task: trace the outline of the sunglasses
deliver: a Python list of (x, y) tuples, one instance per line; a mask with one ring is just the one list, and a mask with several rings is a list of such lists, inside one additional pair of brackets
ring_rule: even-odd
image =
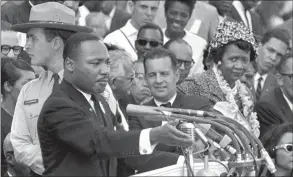
[(183, 66), (182, 65), (183, 63), (185, 68), (189, 68), (193, 66), (194, 62), (193, 60), (191, 61), (186, 61), (178, 59), (177, 60), (177, 67)]
[(1, 53), (4, 53), (2, 54), (7, 55), (11, 50), (12, 49), (14, 54), (17, 55), (19, 55), (23, 49), (23, 47), (19, 46), (13, 46), (5, 45), (1, 45)]
[(138, 39), (136, 40), (139, 45), (142, 46), (146, 46), (148, 42), (150, 46), (154, 48), (159, 47), (157, 46), (162, 45), (162, 42), (156, 41), (150, 41), (143, 39)]
[(293, 145), (291, 144), (282, 144), (275, 147), (276, 151), (278, 149), (284, 149), (288, 152), (292, 152), (293, 148)]

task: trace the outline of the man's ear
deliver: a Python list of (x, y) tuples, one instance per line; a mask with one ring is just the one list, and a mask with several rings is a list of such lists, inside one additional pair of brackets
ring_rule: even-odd
[(68, 71), (73, 72), (75, 67), (75, 61), (69, 58), (66, 58), (64, 62), (64, 66)]
[(12, 87), (8, 82), (7, 80), (4, 84), (4, 88), (6, 92), (10, 93), (12, 88)]
[(14, 166), (15, 162), (15, 160), (13, 152), (7, 152), (5, 155), (6, 162), (11, 166)]
[(179, 81), (180, 77), (180, 72), (178, 68), (177, 67), (175, 73), (176, 79), (176, 83)]
[(126, 7), (126, 12), (129, 12), (127, 13), (132, 14), (134, 9), (134, 5), (135, 5), (133, 1), (132, 0), (128, 0), (125, 9)]
[(52, 47), (56, 50), (57, 50), (63, 46), (64, 45), (62, 39), (60, 37), (56, 37), (51, 41), (52, 43)]

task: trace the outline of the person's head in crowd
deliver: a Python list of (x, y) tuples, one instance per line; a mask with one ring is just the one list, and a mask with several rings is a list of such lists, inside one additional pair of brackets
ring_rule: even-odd
[(101, 4), (101, 9), (104, 14), (109, 15), (114, 7), (116, 6), (116, 2), (118, 1), (114, 0), (104, 0)]
[(253, 34), (243, 23), (233, 22), (225, 22), (218, 27), (217, 32), (211, 42), (209, 48), (208, 60), (211, 59), (214, 61), (214, 67), (219, 70), (222, 74), (224, 78), (230, 86), (230, 87), (234, 87), (236, 81), (240, 79), (249, 66), (250, 62), (255, 60), (257, 56), (257, 44), (255, 38)]
[(293, 58), (292, 53), (288, 53), (285, 57), (283, 61), (281, 63), (279, 67), (279, 71), (277, 75), (279, 85), (282, 90), (283, 94), (293, 103)]
[(110, 60), (110, 69), (109, 80), (109, 84), (113, 92), (115, 97), (117, 100), (122, 99), (125, 97), (129, 96), (130, 92), (130, 88), (133, 82), (135, 76), (135, 72), (132, 65), (131, 58), (127, 52), (122, 49), (121, 49), (116, 46), (111, 45), (113, 46), (108, 45), (108, 48)]
[(217, 10), (220, 16), (226, 16), (227, 12), (229, 12), (230, 9), (232, 5), (232, 2), (234, 1), (230, 0), (210, 0), (209, 3), (210, 4), (214, 6)]
[(19, 93), (22, 87), (28, 82), (33, 79), (35, 79), (35, 74), (33, 69), (28, 63), (23, 60), (19, 59), (20, 60), (14, 60), (8, 57), (5, 57), (1, 58), (1, 93), (3, 97), (3, 101), (2, 102), (5, 107), (5, 104), (9, 105), (9, 109), (13, 112), (14, 112), (14, 107), (16, 103)]
[[(271, 125), (273, 127), (266, 132), (264, 134), (260, 139), (263, 144), (265, 149), (268, 151), (269, 155), (274, 161), (277, 170), (275, 174), (275, 176), (292, 176), (293, 168), (293, 146), (292, 148), (293, 140), (293, 124), (288, 122), (289, 123)], [(269, 170), (267, 176), (271, 176)]]
[(133, 26), (137, 29), (138, 29), (145, 24), (153, 22), (154, 19), (157, 13), (160, 1), (150, 0), (132, 0), (131, 5), (132, 3), (132, 13), (131, 22)]
[(242, 77), (240, 79), (241, 82), (245, 84), (247, 84), (245, 85), (249, 88), (252, 88), (253, 86), (253, 81), (254, 83), (253, 79), (256, 72), (256, 64), (254, 60), (252, 63), (251, 61), (247, 69), (244, 73)]
[(144, 61), (145, 75), (146, 79), (152, 95), (156, 100), (163, 102), (169, 101), (176, 93), (176, 83), (178, 82), (179, 78), (180, 75), (178, 70), (177, 69), (177, 60), (175, 55), (170, 51), (166, 49), (162, 48), (156, 48), (147, 53), (144, 57)]
[(134, 99), (134, 101), (137, 103), (135, 104), (139, 104), (147, 98), (151, 96), (150, 89), (149, 89), (145, 79), (145, 71), (143, 63), (143, 60), (138, 60), (134, 62), (133, 65), (135, 72), (135, 77), (132, 84), (130, 89), (130, 93)]
[(30, 13), (30, 18), (28, 23), (12, 25), (12, 29), (20, 32), (27, 33), (27, 38), (25, 48), (31, 58), (31, 64), (34, 65), (47, 67), (49, 71), (58, 72), (62, 69), (63, 65), (63, 60), (62, 55), (66, 39), (74, 33), (82, 31), (85, 32), (89, 32), (93, 31), (89, 28), (75, 25), (75, 13), (73, 10), (62, 4), (57, 2), (49, 2), (32, 6)]
[(194, 62), (192, 58), (193, 52), (191, 46), (184, 40), (180, 38), (178, 39), (172, 40), (172, 39), (167, 42), (163, 47), (170, 51), (174, 54), (177, 60), (178, 68), (180, 75), (180, 76), (179, 80), (177, 84), (180, 84), (189, 74), (190, 70), (193, 65)]
[(64, 79), (71, 83), (73, 85), (78, 88), (82, 91), (89, 94), (100, 93), (104, 91), (109, 79), (110, 66), (109, 55), (106, 47), (100, 39), (96, 35), (82, 32), (78, 32), (69, 37), (66, 42), (63, 54), (64, 62)]
[(11, 30), (11, 24), (5, 21), (2, 21), (1, 19), (1, 57), (3, 56), (7, 56), (16, 59), (23, 49), (24, 48), (20, 46), (20, 40), (18, 35), (17, 32)]
[(135, 47), (137, 51), (139, 58), (140, 58), (147, 52), (154, 48), (161, 47), (163, 46), (163, 39), (164, 37), (162, 29), (157, 25), (152, 23), (147, 23), (140, 28), (138, 32), (137, 38), (135, 42)]
[(167, 37), (172, 38), (183, 38), (185, 34), (184, 28), (185, 28), (192, 14), (196, 1), (194, 0), (165, 0), (165, 5), (164, 7), (167, 26), (166, 33)]
[(107, 17), (101, 12), (92, 12), (86, 16), (85, 20), (86, 22), (86, 26), (92, 29), (93, 29), (93, 34), (97, 35), (98, 37), (103, 38), (105, 37), (108, 31), (107, 27), (105, 22)]
[(14, 150), (12, 144), (10, 140), (10, 132), (5, 138), (3, 144), (3, 150), (6, 162), (7, 162), (8, 166), (8, 173), (12, 176), (29, 176), (30, 172), (30, 168), (21, 164), (16, 161), (14, 154)]
[(290, 46), (290, 39), (291, 39), (290, 35), (288, 31), (284, 29), (275, 28), (266, 32), (263, 37), (259, 46), (259, 55), (256, 60), (257, 64), (257, 72), (261, 75), (266, 74), (274, 70), (279, 64), (282, 58), (283, 58), (287, 51), (289, 46)]
[[(80, 5), (80, 0), (63, 0), (63, 4), (70, 8), (71, 8), (76, 14)], [(62, 4), (62, 1), (61, 2)]]

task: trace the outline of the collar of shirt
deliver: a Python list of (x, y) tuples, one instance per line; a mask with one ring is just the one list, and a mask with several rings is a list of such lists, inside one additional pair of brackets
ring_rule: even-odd
[(154, 101), (155, 103), (158, 107), (162, 105), (163, 104), (165, 104), (169, 102), (170, 102), (172, 106), (176, 98), (177, 94), (176, 92), (175, 95), (169, 100), (167, 102), (163, 102), (159, 101), (154, 98)]
[(268, 75), (269, 74), (265, 74), (261, 76), (261, 75), (257, 72), (254, 77), (254, 85), (255, 91), (257, 89), (258, 81), (259, 78), (262, 77), (263, 78), (261, 84), (262, 88), (263, 88), (265, 81)]
[(78, 88), (74, 86), (81, 94), (82, 92), (82, 94), (90, 104), (91, 106), (93, 102), (93, 100), (92, 102), (91, 97), (92, 95), (84, 92), (82, 91)]
[(9, 173), (9, 172), (8, 170), (7, 172), (8, 176), (11, 177), (13, 176)]
[(34, 6), (30, 0), (28, 1), (32, 8)]
[(222, 16), (220, 15), (218, 16), (219, 22), (220, 23), (224, 23), (224, 22), (226, 18), (226, 16)]
[(138, 31), (131, 23), (131, 19), (129, 19), (125, 25), (125, 26), (120, 29), (125, 33), (125, 35), (129, 36), (133, 35), (137, 35)]
[(247, 16), (247, 18), (251, 17), (250, 16), (250, 15), (251, 14), (247, 15), (249, 12), (249, 10), (246, 11), (243, 5), (240, 1), (236, 0), (234, 0), (233, 3), (232, 3), (235, 8), (239, 14), (242, 20), (245, 24), (246, 26), (251, 22), (248, 22), (252, 19), (248, 19), (249, 20), (247, 21), (245, 16)]
[[(283, 93), (283, 95), (291, 110), (293, 112), (293, 103), (288, 99), (288, 97)], [(283, 92), (283, 91), (282, 91)]]
[(112, 19), (114, 15), (116, 10), (116, 6), (113, 6), (112, 10), (111, 11), (108, 16)]

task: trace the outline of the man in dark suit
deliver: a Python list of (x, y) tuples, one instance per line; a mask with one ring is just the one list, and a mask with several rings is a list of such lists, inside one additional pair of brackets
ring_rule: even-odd
[(256, 13), (250, 10), (254, 7), (255, 7), (258, 1), (252, 0), (234, 0), (232, 4), (232, 6), (227, 14), (227, 16), (228, 16), (237, 21), (242, 22), (248, 27), (252, 30), (255, 35), (257, 40), (259, 40), (262, 38), (263, 34), (263, 27), (260, 16)]
[(38, 135), (45, 169), (44, 176), (116, 176), (116, 158), (121, 157), (138, 155), (151, 154), (153, 150), (153, 145), (160, 143), (174, 145), (190, 146), (194, 143), (187, 135), (177, 130), (170, 124), (160, 128), (146, 129), (139, 131), (115, 131), (114, 126), (116, 121), (108, 107), (105, 101), (99, 94), (104, 91), (108, 81), (109, 69), (109, 56), (106, 48), (96, 35), (85, 33), (76, 33), (69, 38), (65, 45), (63, 54), (64, 60), (64, 79), (59, 87), (56, 86), (49, 98), (45, 101), (38, 120)]
[(281, 60), (285, 55), (290, 45), (290, 36), (289, 32), (284, 29), (280, 29), (276, 28), (269, 31), (265, 33), (260, 43), (259, 48), (259, 54), (256, 60), (257, 71), (254, 77), (253, 82), (252, 92), (254, 96), (256, 101), (265, 94), (271, 90), (278, 86), (277, 80), (274, 75), (274, 71), (279, 64)]
[[(180, 75), (177, 69), (178, 68), (177, 61), (175, 55), (166, 49), (160, 48), (156, 48), (146, 54), (144, 58), (145, 76), (147, 82), (153, 97), (150, 101), (143, 104), (149, 106), (159, 106), (179, 108), (194, 109), (201, 109), (205, 110), (210, 108), (211, 104), (207, 99), (201, 97), (195, 96), (188, 96), (180, 94), (176, 92), (176, 84), (179, 79)], [(161, 121), (149, 121), (144, 119), (144, 117), (129, 117), (129, 124), (130, 130), (140, 130), (146, 128), (159, 127), (166, 123)], [(162, 152), (170, 152), (175, 154), (181, 152), (178, 152), (176, 147), (159, 144), (156, 148), (157, 151)], [(127, 162), (131, 165), (139, 163), (144, 166), (147, 166), (142, 163), (139, 157), (137, 157), (136, 160), (132, 159)], [(153, 156), (154, 159), (149, 160), (149, 162), (152, 161), (154, 165), (160, 162), (155, 161)], [(167, 158), (164, 160), (167, 161)]]
[(281, 63), (279, 74), (277, 74), (279, 86), (280, 86), (269, 92), (264, 96), (260, 100), (255, 107), (260, 123), (260, 129), (261, 137), (268, 130), (269, 130), (272, 125), (276, 124), (280, 124), (288, 122), (293, 122), (293, 65), (293, 60), (292, 56), (288, 56), (283, 63)]
[(127, 21), (131, 18), (131, 15), (124, 11), (118, 8), (117, 7), (116, 5), (117, 1), (115, 0), (107, 0), (102, 2), (102, 11), (106, 16), (107, 14), (108, 18), (106, 21), (106, 23), (108, 27), (108, 34), (118, 29), (119, 29), (125, 25)]

